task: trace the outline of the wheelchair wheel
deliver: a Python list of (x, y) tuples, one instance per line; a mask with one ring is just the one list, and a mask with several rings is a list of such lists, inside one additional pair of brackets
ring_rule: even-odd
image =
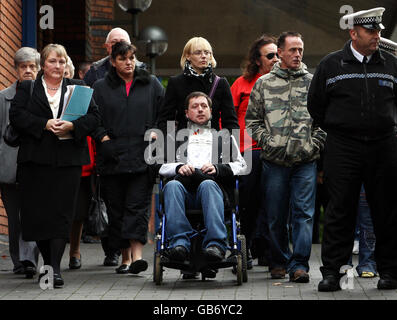
[(153, 272), (153, 281), (154, 281), (156, 285), (160, 285), (162, 283), (163, 273), (163, 269), (160, 263), (160, 255), (159, 253), (155, 253), (154, 263)]
[(239, 253), (237, 256), (237, 264), (236, 269), (237, 281), (237, 285), (241, 286), (243, 282), (243, 278), (242, 261), (242, 255)]
[(242, 264), (243, 282), (247, 282), (248, 281), (247, 268), (247, 253), (246, 240), (245, 235), (238, 235), (238, 238), (241, 242), (241, 250)]

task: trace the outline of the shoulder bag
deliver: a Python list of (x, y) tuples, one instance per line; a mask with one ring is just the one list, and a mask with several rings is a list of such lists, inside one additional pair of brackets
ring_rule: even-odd
[[(11, 147), (18, 147), (20, 144), (20, 137), (19, 133), (9, 122), (6, 127), (3, 136), (3, 138), (6, 144)], [(30, 96), (31, 98), (34, 87), (34, 80), (31, 80)]]

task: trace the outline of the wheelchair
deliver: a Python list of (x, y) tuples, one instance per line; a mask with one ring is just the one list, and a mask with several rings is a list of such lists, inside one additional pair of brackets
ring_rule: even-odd
[(160, 223), (155, 235), (153, 274), (153, 280), (157, 286), (163, 282), (163, 274), (164, 268), (178, 269), (182, 271), (191, 274), (201, 273), (201, 280), (204, 281), (208, 278), (215, 278), (214, 273), (219, 269), (232, 267), (237, 279), (237, 285), (242, 285), (242, 283), (248, 281), (247, 270), (247, 259), (246, 238), (240, 232), (239, 208), (238, 201), (239, 197), (238, 188), (239, 182), (238, 177), (235, 177), (234, 195), (233, 204), (230, 208), (225, 208), (225, 220), (228, 236), (228, 243), (226, 255), (222, 261), (216, 262), (211, 262), (206, 260), (202, 252), (202, 242), (206, 229), (203, 224), (203, 215), (201, 210), (187, 210), (186, 215), (192, 227), (193, 231), (189, 236), (191, 243), (190, 257), (189, 261), (179, 262), (171, 260), (167, 255), (168, 248), (167, 238), (165, 227), (167, 220), (164, 208), (164, 199), (163, 188), (165, 184), (165, 178), (160, 176), (159, 187), (159, 204), (157, 212), (159, 217)]

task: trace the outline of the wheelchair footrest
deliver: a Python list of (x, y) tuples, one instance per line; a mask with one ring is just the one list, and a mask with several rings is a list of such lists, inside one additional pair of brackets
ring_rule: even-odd
[(209, 261), (208, 264), (209, 267), (216, 269), (225, 268), (237, 265), (237, 259), (236, 255), (232, 255), (222, 260), (223, 261), (213, 262)]
[(160, 263), (160, 265), (169, 268), (183, 270), (187, 270), (191, 268), (189, 261), (182, 261), (184, 262), (174, 261), (170, 260), (169, 258), (165, 256), (161, 256)]

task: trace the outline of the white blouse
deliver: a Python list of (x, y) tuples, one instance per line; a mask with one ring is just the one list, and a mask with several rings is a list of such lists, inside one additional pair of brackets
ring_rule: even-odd
[(59, 86), (59, 87), (54, 96), (50, 96), (48, 93), (47, 85), (44, 79), (44, 77), (42, 77), (43, 88), (44, 87), (45, 88), (45, 92), (52, 112), (53, 113), (53, 117), (55, 120), (58, 116), (59, 107), (62, 89), (62, 81), (61, 83)]

